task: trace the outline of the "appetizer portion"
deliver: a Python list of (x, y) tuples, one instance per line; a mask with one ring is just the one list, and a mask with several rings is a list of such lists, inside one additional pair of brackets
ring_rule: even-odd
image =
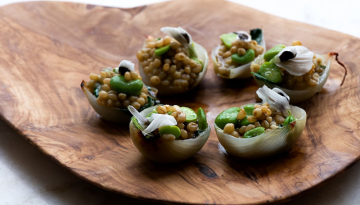
[(214, 70), (216, 74), (220, 77), (229, 79), (238, 78), (247, 78), (251, 77), (250, 69), (250, 65), (253, 60), (258, 56), (264, 53), (266, 49), (265, 44), (265, 40), (261, 29), (257, 28), (250, 31), (250, 34), (244, 31), (240, 31), (229, 33), (223, 34), (220, 36), (221, 44), (215, 48), (212, 52), (212, 59), (214, 63)]
[(81, 86), (84, 93), (95, 111), (106, 120), (117, 122), (124, 122), (129, 123), (131, 115), (126, 106), (132, 105), (136, 109), (140, 111), (159, 103), (160, 102), (156, 99), (157, 89), (146, 86), (143, 83), (140, 76), (134, 71), (134, 64), (126, 60), (120, 62), (118, 67), (114, 69), (110, 68), (105, 68), (98, 74), (91, 73), (89, 76), (90, 80), (89, 82), (82, 81)]
[(202, 108), (199, 108), (196, 114), (191, 108), (185, 107), (180, 107), (176, 105), (172, 106), (168, 105), (161, 105), (148, 108), (139, 113), (136, 109), (129, 105), (129, 110), (133, 115), (129, 126), (131, 139), (138, 150), (147, 158), (154, 161), (164, 163), (169, 163), (178, 162), (189, 158), (198, 152), (203, 146), (207, 140), (210, 134), (210, 129), (206, 120), (206, 116)]
[(306, 120), (306, 112), (302, 109), (298, 107), (289, 105), (290, 98), (278, 88), (270, 89), (265, 85), (257, 90), (257, 95), (263, 100), (263, 104), (251, 104), (230, 108), (218, 115), (215, 121), (215, 128), (219, 141), (225, 149), (228, 154), (238, 157), (251, 159), (254, 158), (261, 158), (270, 156), (290, 150), (293, 145), (299, 138), (305, 126)]
[(191, 35), (186, 31), (180, 27), (177, 28), (165, 27), (160, 30), (168, 35), (160, 39), (148, 36), (143, 48), (137, 52), (137, 57), (139, 61), (139, 70), (145, 84), (150, 85), (158, 89), (159, 94), (168, 95), (182, 93), (190, 90), (197, 86), (203, 78), (207, 70), (208, 60), (208, 56), (206, 50), (198, 44), (192, 41)]
[[(271, 88), (278, 87), (290, 96), (291, 102), (294, 103), (300, 102), (307, 99), (322, 89), (328, 77), (331, 64), (331, 55), (339, 55), (333, 52), (328, 54), (322, 55), (315, 54), (305, 47), (304, 47), (300, 41), (294, 41), (291, 47), (280, 44), (268, 50), (265, 54), (258, 57), (251, 65), (251, 72), (259, 86), (266, 85)], [(344, 82), (346, 74), (345, 72), (342, 84)]]

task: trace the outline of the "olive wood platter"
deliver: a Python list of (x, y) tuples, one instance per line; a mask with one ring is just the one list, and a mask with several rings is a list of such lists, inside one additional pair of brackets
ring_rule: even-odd
[[(295, 196), (321, 184), (342, 172), (358, 161), (360, 154), (359, 126), (360, 122), (359, 78), (360, 74), (359, 58), (360, 40), (352, 36), (318, 27), (284, 19), (226, 1), (215, 0), (207, 1), (186, 0), (167, 2), (130, 9), (122, 9), (72, 3), (54, 2), (31, 2), (8, 5), (0, 8), (0, 116), (30, 142), (51, 158), (81, 178), (89, 181), (102, 188), (136, 198), (165, 203), (218, 204), (256, 204), (288, 201)], [(290, 152), (273, 158), (256, 161), (240, 160), (227, 155), (217, 139), (213, 123), (216, 116), (227, 108), (255, 102), (254, 93), (258, 88), (253, 79), (241, 80), (225, 80), (216, 76), (211, 61), (205, 78), (198, 87), (185, 94), (160, 98), (163, 103), (187, 106), (195, 109), (199, 106), (204, 108), (212, 131), (209, 139), (201, 151), (188, 160), (175, 164), (158, 164), (147, 160), (137, 150), (129, 137), (128, 124), (121, 125), (103, 121), (91, 107), (80, 87), (82, 79), (88, 80), (89, 73), (99, 73), (103, 67), (116, 67), (120, 61), (126, 59), (137, 62), (136, 53), (143, 45), (144, 35), (165, 36), (158, 30), (165, 26), (181, 26), (191, 34), (194, 41), (205, 47), (210, 54), (211, 50), (220, 43), (219, 36), (223, 33), (241, 30), (247, 31), (258, 27), (263, 29), (268, 48), (281, 43), (289, 45), (295, 40), (299, 40), (312, 51), (321, 54), (340, 50), (340, 58), (350, 70), (344, 85), (340, 87), (344, 71), (334, 60), (329, 78), (322, 91), (306, 101), (297, 105), (308, 111), (306, 129)]]

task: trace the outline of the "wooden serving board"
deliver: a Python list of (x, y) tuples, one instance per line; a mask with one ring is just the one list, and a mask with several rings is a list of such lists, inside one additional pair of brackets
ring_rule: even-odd
[[(208, 204), (253, 204), (285, 201), (316, 186), (337, 175), (359, 160), (360, 152), (359, 128), (360, 120), (359, 78), (360, 74), (359, 39), (345, 34), (280, 18), (229, 2), (217, 0), (209, 1), (185, 0), (168, 2), (131, 9), (108, 8), (90, 5), (56, 2), (31, 2), (8, 5), (0, 8), (0, 116), (30, 142), (46, 154), (78, 176), (106, 189), (136, 198), (161, 202)], [(204, 46), (209, 52), (220, 42), (219, 34), (239, 30), (248, 30), (258, 27), (263, 28), (268, 48), (280, 43), (289, 45), (295, 40), (300, 40), (311, 50), (319, 54), (341, 50), (340, 59), (349, 67), (349, 74), (344, 85), (339, 87), (344, 71), (334, 60), (330, 76), (322, 92), (298, 105), (306, 110), (308, 115), (306, 128), (299, 140), (290, 152), (281, 156), (260, 161), (242, 161), (227, 155), (219, 143), (214, 130), (202, 150), (190, 159), (178, 164), (157, 164), (147, 160), (136, 150), (129, 137), (128, 125), (117, 125), (104, 121), (94, 112), (80, 88), (80, 82), (92, 72), (97, 73), (104, 67), (117, 65), (121, 60), (126, 59), (137, 62), (135, 55), (145, 41), (143, 35), (163, 36), (159, 29), (164, 26), (181, 26), (191, 33), (193, 40)], [(196, 108), (201, 105), (205, 110), (212, 130), (215, 117), (226, 108), (254, 102), (254, 93), (258, 89), (253, 80), (223, 80), (216, 76), (210, 63), (206, 77), (196, 89), (186, 94), (161, 98), (163, 103), (177, 104)]]

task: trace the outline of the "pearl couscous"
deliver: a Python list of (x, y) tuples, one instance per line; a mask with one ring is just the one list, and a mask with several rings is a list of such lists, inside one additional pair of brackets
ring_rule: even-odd
[(158, 38), (148, 37), (145, 46), (137, 52), (137, 57), (147, 78), (149, 78), (152, 86), (174, 86), (186, 90), (192, 87), (196, 82), (200, 72), (203, 70), (203, 65), (201, 61), (196, 58), (191, 56), (188, 50), (177, 41), (169, 36), (165, 36), (164, 38)]

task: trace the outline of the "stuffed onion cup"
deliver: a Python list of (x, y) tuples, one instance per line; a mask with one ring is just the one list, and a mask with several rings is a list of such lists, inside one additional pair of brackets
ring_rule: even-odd
[(207, 140), (210, 134), (210, 128), (208, 125), (204, 111), (200, 107), (196, 114), (191, 108), (165, 105), (161, 105), (148, 108), (139, 113), (138, 111), (129, 105), (129, 109), (134, 116), (133, 116), (129, 126), (131, 139), (136, 148), (140, 151), (142, 155), (151, 160), (162, 163), (172, 163), (182, 161), (196, 154), (203, 146)]
[(197, 86), (206, 74), (208, 63), (208, 58), (207, 51), (200, 45), (192, 41), (191, 35), (186, 31), (180, 27), (176, 28), (169, 27), (165, 27), (160, 30), (168, 35), (163, 38), (156, 38), (148, 36), (143, 48), (137, 52), (137, 57), (139, 61), (139, 71), (145, 84), (158, 88), (159, 94), (168, 95), (187, 92)]
[(214, 70), (216, 74), (220, 77), (229, 79), (238, 78), (242, 79), (251, 77), (250, 66), (252, 61), (258, 56), (264, 53), (266, 49), (265, 40), (261, 29), (257, 28), (250, 31), (250, 35), (244, 31), (239, 31), (220, 35), (221, 45), (218, 46), (212, 51), (211, 56), (214, 63)]
[(256, 92), (263, 101), (263, 104), (251, 104), (238, 107), (229, 108), (218, 115), (215, 121), (215, 129), (219, 141), (228, 154), (241, 158), (252, 159), (262, 158), (272, 156), (290, 150), (301, 135), (306, 123), (306, 112), (302, 109), (298, 107), (289, 105), (289, 97), (279, 89), (275, 88), (272, 90), (265, 85)]
[(125, 60), (120, 63), (118, 67), (114, 69), (110, 68), (106, 68), (101, 71), (100, 75), (92, 73), (89, 75), (90, 81), (88, 82), (82, 81), (81, 87), (84, 93), (94, 110), (103, 118), (110, 121), (121, 123), (129, 123), (131, 115), (126, 106), (131, 105), (140, 111), (159, 103), (156, 97), (157, 89), (150, 87), (144, 85), (139, 75), (134, 71), (134, 64)]
[(270, 88), (277, 87), (284, 91), (290, 98), (292, 103), (297, 103), (306, 100), (318, 92), (322, 89), (330, 73), (331, 61), (331, 56), (336, 54), (336, 59), (340, 65), (342, 65), (345, 69), (345, 74), (341, 86), (345, 79), (347, 72), (345, 67), (337, 58), (338, 54), (333, 52), (323, 55), (315, 54), (302, 45), (300, 41), (295, 41), (292, 46), (287, 46), (280, 44), (270, 49), (263, 55), (258, 56), (251, 65), (251, 71), (255, 80), (260, 87), (266, 85)]

